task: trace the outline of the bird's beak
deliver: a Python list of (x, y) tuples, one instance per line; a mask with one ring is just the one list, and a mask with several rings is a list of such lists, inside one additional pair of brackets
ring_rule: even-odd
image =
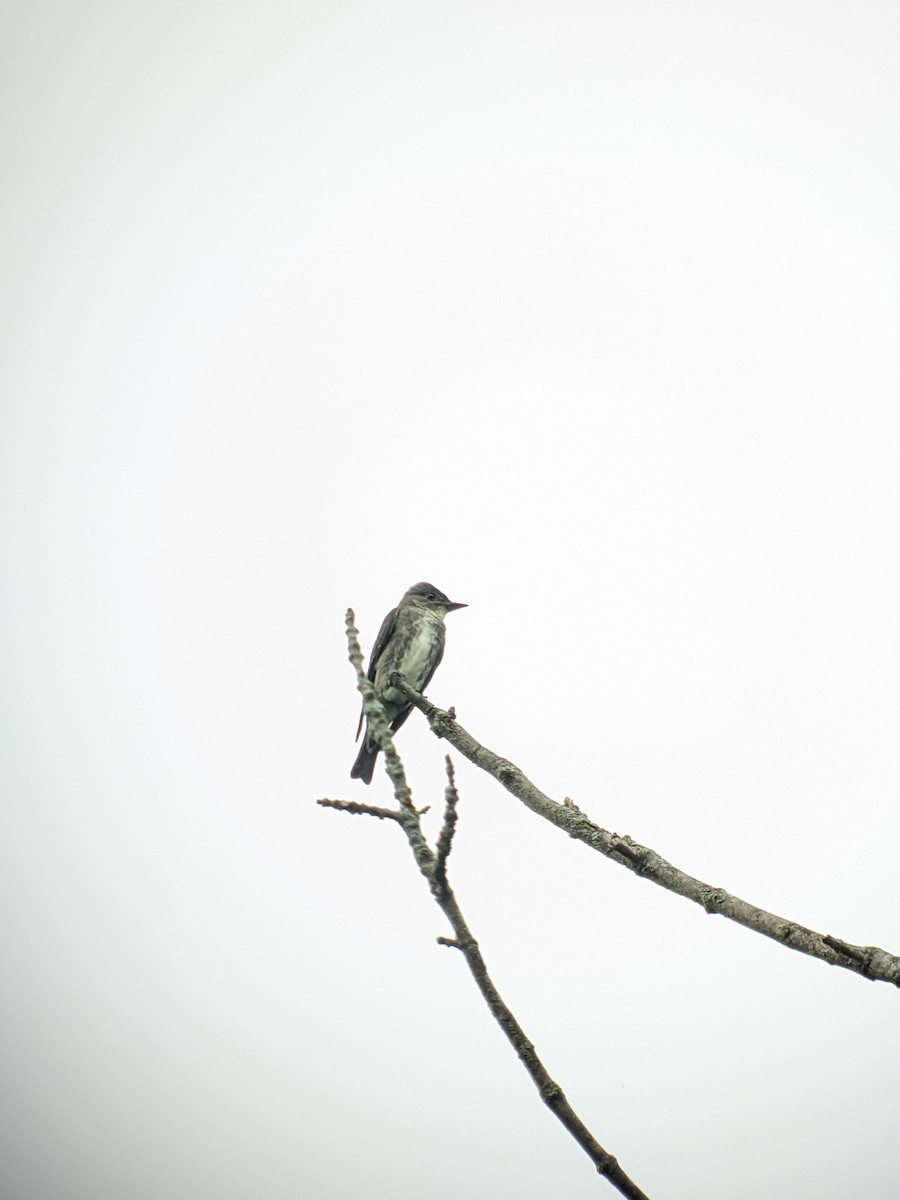
[(464, 603), (449, 602), (444, 606), (448, 612), (460, 609), (469, 606)]

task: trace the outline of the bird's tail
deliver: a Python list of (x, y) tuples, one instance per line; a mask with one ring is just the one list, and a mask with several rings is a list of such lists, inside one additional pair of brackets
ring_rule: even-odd
[(368, 738), (365, 738), (350, 774), (351, 778), (359, 778), (367, 785), (371, 783), (373, 776), (375, 764), (379, 751), (377, 746), (369, 746)]

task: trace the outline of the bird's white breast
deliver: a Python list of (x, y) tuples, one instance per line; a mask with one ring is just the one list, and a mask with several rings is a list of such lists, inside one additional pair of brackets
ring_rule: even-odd
[(405, 699), (404, 695), (388, 685), (388, 680), (394, 671), (400, 672), (411, 686), (418, 689), (424, 686), (424, 681), (434, 664), (437, 647), (442, 643), (442, 617), (426, 613), (418, 624), (415, 634), (403, 648), (402, 653), (395, 656), (388, 653), (380, 660), (376, 669), (376, 687), (384, 702), (395, 703)]
[(401, 663), (397, 667), (413, 687), (418, 685), (418, 681), (422, 680), (433, 660), (435, 639), (440, 633), (433, 628), (441, 622), (428, 620), (422, 622), (419, 632), (411, 641)]

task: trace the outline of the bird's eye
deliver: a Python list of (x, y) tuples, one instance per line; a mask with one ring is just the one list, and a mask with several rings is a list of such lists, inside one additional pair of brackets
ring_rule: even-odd
[(436, 596), (434, 592), (428, 592), (426, 598), (432, 601), (436, 599)]

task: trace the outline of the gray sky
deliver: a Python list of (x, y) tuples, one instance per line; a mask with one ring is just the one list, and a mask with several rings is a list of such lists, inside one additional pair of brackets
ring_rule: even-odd
[[(818, 930), (900, 952), (900, 635), (900, 232), (900, 15), (892, 3), (216, 4), (11, 3), (2, 36), (4, 538), (3, 911), (4, 1194), (30, 1200), (296, 1200), (595, 1197), (612, 1193), (543, 1107), (456, 956), (433, 941), (447, 931), (395, 828), (317, 809), (319, 795), (388, 801), (384, 775), (368, 791), (349, 779), (358, 702), (344, 644), (343, 611), (353, 604), (366, 646), (407, 585), (426, 578), (471, 607), (448, 618), (448, 654), (429, 691), (484, 743), (518, 762), (538, 785), (712, 883)], [(457, 763), (462, 815), (450, 875), (498, 985), (584, 1121), (653, 1198), (895, 1197), (900, 1045), (897, 993), (787, 951), (642, 882), (545, 826), (466, 762)], [(440, 805), (443, 748), (414, 716), (399, 737), (418, 803)]]

